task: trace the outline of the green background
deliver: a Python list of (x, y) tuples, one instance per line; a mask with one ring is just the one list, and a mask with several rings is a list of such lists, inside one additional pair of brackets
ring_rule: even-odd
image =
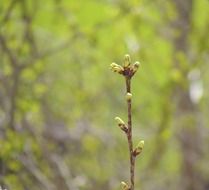
[(120, 190), (120, 181), (129, 181), (129, 162), (127, 141), (125, 136), (114, 121), (114, 117), (118, 116), (127, 122), (126, 103), (124, 98), (125, 92), (125, 81), (123, 77), (110, 71), (109, 66), (113, 61), (122, 65), (125, 54), (130, 54), (133, 62), (140, 61), (141, 65), (132, 82), (133, 106), (133, 136), (135, 145), (141, 140), (145, 141), (143, 152), (136, 160), (136, 190), (209, 190), (209, 169), (208, 165), (209, 153), (209, 84), (209, 61), (209, 1), (203, 0), (77, 0), (1, 0), (0, 5), (0, 185), (10, 190), (97, 190)]

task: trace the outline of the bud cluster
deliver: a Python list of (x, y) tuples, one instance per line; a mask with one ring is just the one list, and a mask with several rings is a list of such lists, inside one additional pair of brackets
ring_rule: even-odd
[(123, 76), (131, 78), (136, 72), (138, 69), (140, 65), (140, 63), (138, 61), (133, 64), (131, 64), (131, 59), (129, 55), (127, 55), (129, 54), (125, 55), (123, 66), (119, 65), (115, 63), (112, 63), (110, 66), (111, 70), (114, 72), (116, 72), (123, 75)]

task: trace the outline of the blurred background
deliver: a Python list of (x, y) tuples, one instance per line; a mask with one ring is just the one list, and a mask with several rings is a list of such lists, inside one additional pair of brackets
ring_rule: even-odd
[(132, 80), (133, 106), (133, 130), (134, 146), (141, 140), (145, 140), (145, 147), (141, 155), (136, 162), (136, 190), (209, 190), (209, 84), (209, 37), (209, 0), (201, 0), (79, 0), (1, 0), (0, 5), (0, 185), (9, 190), (90, 190), (94, 189), (105, 190), (120, 190), (120, 181), (127, 181), (129, 177), (129, 162), (127, 141), (125, 136), (117, 126), (114, 120), (114, 116), (119, 116), (126, 121), (125, 82), (122, 76), (113, 73), (108, 69), (111, 62), (122, 64), (125, 54), (130, 54), (133, 61), (140, 61), (142, 65)]

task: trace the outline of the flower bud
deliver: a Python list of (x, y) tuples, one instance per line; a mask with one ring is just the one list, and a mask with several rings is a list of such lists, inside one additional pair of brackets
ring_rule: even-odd
[(129, 190), (130, 188), (128, 184), (123, 181), (121, 183), (122, 190)]
[(124, 67), (129, 67), (131, 63), (130, 55), (126, 54), (125, 56), (124, 63)]
[(127, 93), (126, 96), (126, 100), (131, 100), (132, 96), (132, 94), (131, 93)]

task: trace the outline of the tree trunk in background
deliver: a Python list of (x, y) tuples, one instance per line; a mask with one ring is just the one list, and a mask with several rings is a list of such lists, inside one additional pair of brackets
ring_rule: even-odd
[[(189, 89), (187, 86), (186, 88), (177, 86), (175, 90), (173, 95), (176, 100), (176, 107), (177, 105), (176, 114), (176, 119), (177, 135), (180, 145), (182, 153), (182, 169), (181, 184), (183, 185), (181, 189), (188, 190), (196, 190), (203, 189), (202, 178), (197, 170), (197, 164), (200, 157), (201, 151), (200, 149), (201, 145), (201, 138), (198, 129), (200, 127), (198, 123), (198, 106), (192, 102), (189, 93)], [(177, 34), (174, 38), (174, 67), (181, 71), (184, 76), (184, 81), (186, 85), (188, 83), (187, 78), (188, 71), (184, 72), (181, 67), (179, 59), (177, 57), (177, 53), (183, 53), (186, 59), (189, 59), (188, 52), (189, 51), (188, 40), (189, 34), (191, 29), (193, 1), (191, 0), (172, 0), (176, 8), (177, 14), (177, 19), (174, 21), (173, 26), (174, 29)]]
[(15, 123), (15, 119), (16, 107), (17, 109), (16, 105), (16, 102), (18, 94), (19, 83), (20, 77), (20, 71), (18, 67), (14, 67), (13, 70), (12, 83), (10, 93), (10, 101), (9, 118), (9, 122), (8, 120), (9, 126), (10, 128), (15, 131), (16, 130)]

